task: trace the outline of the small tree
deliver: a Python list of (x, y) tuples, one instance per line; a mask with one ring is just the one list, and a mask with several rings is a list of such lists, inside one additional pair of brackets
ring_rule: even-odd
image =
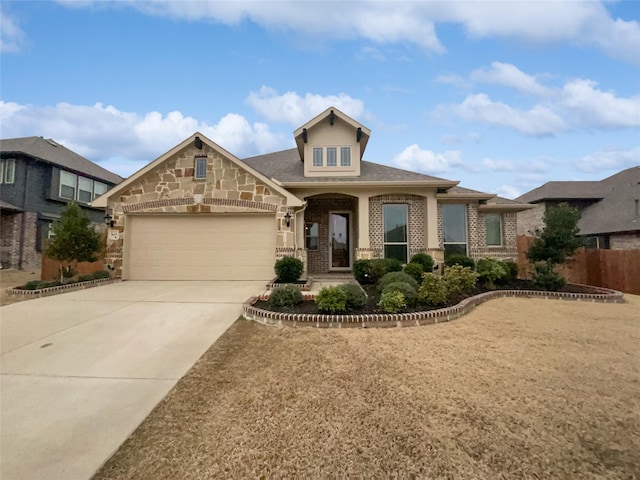
[(78, 262), (92, 262), (97, 260), (97, 253), (101, 248), (101, 235), (90, 226), (91, 221), (78, 205), (72, 202), (62, 211), (60, 219), (55, 221), (52, 226), (53, 237), (46, 250), (47, 256), (60, 262), (61, 282), (66, 274), (71, 277)]
[(541, 231), (537, 231), (537, 236), (527, 253), (527, 258), (536, 264), (536, 276), (541, 275), (551, 281), (548, 277), (554, 273), (556, 277), (553, 282), (543, 282), (554, 289), (560, 289), (564, 282), (556, 282), (560, 277), (554, 270), (555, 266), (561, 264), (579, 248), (583, 245), (583, 240), (578, 236), (579, 230), (577, 224), (580, 218), (580, 213), (566, 203), (562, 203), (547, 210), (544, 216), (545, 228)]

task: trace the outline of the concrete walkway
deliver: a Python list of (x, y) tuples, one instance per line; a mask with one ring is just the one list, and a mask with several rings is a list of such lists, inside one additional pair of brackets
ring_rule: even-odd
[(209, 347), (241, 315), (241, 303), (250, 296), (264, 290), (264, 282), (124, 282), (5, 306), (0, 309), (1, 408), (0, 413), (0, 479), (5, 480), (30, 479), (89, 479)]

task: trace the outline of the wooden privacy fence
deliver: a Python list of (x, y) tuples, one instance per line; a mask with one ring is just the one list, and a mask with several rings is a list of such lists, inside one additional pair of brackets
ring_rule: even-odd
[[(60, 262), (47, 257), (43, 252), (42, 256), (41, 269), (41, 280), (58, 280), (60, 277)], [(95, 262), (81, 262), (77, 264), (75, 271), (77, 275), (85, 275), (106, 269), (102, 258), (97, 261)]]
[[(560, 272), (569, 282), (603, 287), (634, 294), (640, 294), (640, 250), (611, 250), (581, 248), (560, 267)], [(533, 268), (526, 257), (526, 253), (535, 238), (527, 236), (518, 236), (517, 240), (518, 256), (518, 270), (520, 278), (531, 278)]]

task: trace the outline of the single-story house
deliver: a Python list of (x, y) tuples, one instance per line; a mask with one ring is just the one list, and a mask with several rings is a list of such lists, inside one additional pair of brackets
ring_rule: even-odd
[(204, 279), (221, 280), (274, 278), (274, 261), (284, 256), (294, 256), (303, 260), (308, 276), (349, 271), (357, 259), (392, 257), (406, 263), (414, 253), (426, 252), (442, 263), (445, 253), (459, 252), (475, 257), (516, 258), (517, 212), (531, 206), (457, 186), (458, 182), (364, 161), (363, 156), (371, 134), (369, 129), (335, 108), (329, 108), (294, 131), (295, 148), (241, 160), (200, 133), (194, 134), (94, 201), (94, 205), (107, 208), (114, 221), (108, 236), (107, 262), (125, 279)]
[(620, 249), (640, 249), (640, 166), (634, 166), (599, 181), (555, 181), (549, 182), (520, 196), (517, 201), (534, 204), (535, 208), (518, 213), (518, 233), (522, 235), (535, 235), (536, 230), (544, 228), (543, 215), (549, 208), (564, 202), (577, 209), (581, 214), (578, 226), (587, 243), (587, 248)]

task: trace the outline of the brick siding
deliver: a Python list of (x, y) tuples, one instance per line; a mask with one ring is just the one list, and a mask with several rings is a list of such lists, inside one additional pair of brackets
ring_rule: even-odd
[(425, 251), (425, 206), (426, 198), (421, 196), (405, 194), (387, 194), (369, 198), (369, 226), (370, 246), (373, 251), (374, 257), (383, 257), (384, 236), (383, 225), (383, 204), (404, 204), (408, 205), (408, 243), (409, 257), (416, 253)]
[[(3, 268), (39, 269), (41, 262), (41, 253), (36, 250), (38, 229), (37, 228), (37, 213), (33, 212), (23, 212), (25, 213), (5, 214), (1, 216), (0, 232), (1, 240), (1, 256), (0, 261)], [(20, 262), (20, 252), (21, 248), (20, 243), (23, 219), (24, 217), (24, 239), (22, 249), (22, 265)]]

